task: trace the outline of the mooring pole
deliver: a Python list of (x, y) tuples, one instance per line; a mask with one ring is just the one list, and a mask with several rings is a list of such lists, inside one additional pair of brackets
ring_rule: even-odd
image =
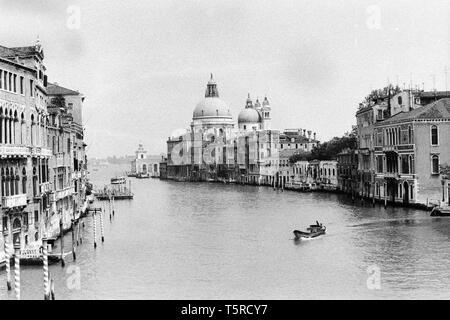
[(55, 292), (54, 283), (54, 279), (51, 279), (50, 289), (51, 295), (51, 299), (54, 300), (55, 300)]
[(6, 275), (7, 291), (11, 290), (12, 286), (11, 285), (11, 264), (10, 247), (8, 239), (8, 235), (5, 235), (5, 233), (3, 231), (4, 241), (5, 263), (6, 273)]
[(372, 201), (373, 208), (374, 206), (375, 208), (375, 185), (373, 185)]
[(114, 198), (114, 194), (112, 197), (112, 211), (113, 217), (115, 215), (115, 211)]
[(60, 247), (61, 257), (61, 266), (63, 267), (65, 266), (64, 255), (64, 239), (63, 224), (62, 217), (62, 213), (61, 211), (60, 224), (60, 241), (61, 249)]
[(71, 225), (72, 233), (71, 231), (72, 237), (72, 246), (73, 260), (76, 261), (76, 254), (75, 249), (76, 251), (75, 233), (75, 221), (76, 220), (72, 219), (71, 223), (72, 227)]
[(50, 296), (49, 279), (48, 259), (48, 247), (47, 238), (45, 237), (42, 239), (43, 243), (43, 262), (44, 282), (44, 300), (50, 300)]
[(101, 235), (101, 241), (104, 242), (104, 231), (103, 216), (104, 212), (102, 210), (100, 213), (100, 219)]
[(15, 244), (14, 245), (15, 255), (14, 259), (15, 269), (15, 289), (16, 299), (19, 300), (21, 299), (20, 284), (20, 244), (19, 242)]
[[(79, 239), (79, 243), (82, 244), (82, 230), (81, 225), (79, 220), (77, 224), (78, 226), (77, 238)], [(84, 223), (83, 221), (80, 222)]]
[(93, 217), (93, 234), (94, 248), (98, 247), (97, 246), (96, 239), (96, 219), (95, 214), (96, 216), (96, 212), (95, 208), (92, 215)]

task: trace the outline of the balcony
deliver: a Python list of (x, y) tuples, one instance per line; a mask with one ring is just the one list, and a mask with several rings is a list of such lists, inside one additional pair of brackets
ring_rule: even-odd
[(55, 200), (57, 201), (64, 198), (69, 196), (75, 193), (74, 187), (72, 185), (71, 187), (63, 188), (65, 189), (57, 190), (55, 193)]
[(73, 172), (72, 175), (72, 179), (74, 180), (81, 179), (82, 177), (82, 176), (81, 172), (77, 171), (78, 172)]
[(64, 165), (64, 154), (62, 153), (60, 153), (56, 155), (56, 166), (59, 167), (63, 167)]
[(0, 156), (3, 157), (11, 157), (15, 156), (20, 157), (25, 157), (29, 155), (30, 153), (30, 148), (23, 146), (10, 145), (6, 145), (4, 146), (0, 146)]
[(39, 147), (32, 147), (32, 156), (48, 157), (52, 157), (53, 156), (52, 151), (53, 150), (45, 148)]
[(385, 174), (384, 172), (384, 177), (386, 178), (390, 178), (399, 179), (399, 177), (400, 177), (398, 172), (393, 172), (395, 173), (390, 172), (386, 172)]
[(9, 196), (3, 196), (2, 199), (2, 206), (5, 208), (9, 208), (9, 209), (17, 207), (26, 206), (27, 204), (27, 195), (25, 194), (17, 194), (19, 195)]
[(53, 183), (49, 182), (45, 182), (40, 184), (40, 190), (41, 194), (45, 193), (49, 193), (53, 191)]

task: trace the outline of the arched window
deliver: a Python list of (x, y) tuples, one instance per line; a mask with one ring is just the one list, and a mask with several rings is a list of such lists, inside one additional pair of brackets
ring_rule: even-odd
[(26, 183), (27, 181), (26, 171), (25, 166), (22, 170), (22, 193), (25, 194), (27, 193)]
[(438, 145), (438, 129), (436, 125), (433, 125), (431, 128), (431, 144), (434, 145)]
[(5, 174), (3, 167), (1, 170), (1, 195), (4, 196), (6, 195), (5, 192), (6, 185)]
[(408, 128), (408, 143), (412, 144), (413, 142), (413, 135), (412, 128), (410, 125)]
[(401, 105), (402, 105), (402, 98), (400, 95), (398, 98), (398, 104)]
[(20, 229), (21, 227), (21, 223), (19, 218), (16, 218), (13, 223), (13, 229)]
[[(0, 106), (0, 143), (3, 143), (3, 133), (2, 129), (3, 125), (3, 118), (4, 118), (3, 114), (3, 110)], [(1, 73), (0, 75), (1, 77)]]
[(432, 174), (439, 174), (439, 156), (437, 155), (433, 155), (431, 159), (432, 159)]

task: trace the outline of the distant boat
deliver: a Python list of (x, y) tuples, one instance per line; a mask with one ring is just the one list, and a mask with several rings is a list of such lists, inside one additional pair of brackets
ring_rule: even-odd
[(112, 199), (116, 200), (127, 199), (133, 199), (134, 195), (131, 191), (131, 181), (129, 189), (125, 186), (127, 181), (125, 177), (115, 177), (111, 179), (111, 186), (105, 186), (102, 190), (98, 190), (94, 192), (94, 196), (99, 200), (108, 200)]
[(136, 174), (136, 178), (141, 179), (146, 178), (150, 178), (150, 174), (149, 173), (145, 173), (141, 172)]
[(327, 228), (320, 223), (320, 225), (317, 221), (315, 225), (310, 225), (307, 232), (296, 230), (293, 231), (296, 240), (300, 240), (302, 238), (314, 238), (325, 234)]
[(111, 178), (111, 184), (125, 184), (126, 182), (126, 178), (124, 177), (113, 177), (115, 178)]

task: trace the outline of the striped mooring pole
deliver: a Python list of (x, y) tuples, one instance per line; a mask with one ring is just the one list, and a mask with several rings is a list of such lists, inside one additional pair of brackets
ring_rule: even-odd
[(43, 262), (44, 282), (44, 300), (50, 300), (50, 295), (49, 278), (48, 259), (48, 247), (47, 238), (42, 238), (43, 244)]
[(7, 286), (7, 290), (11, 290), (12, 289), (11, 282), (11, 265), (10, 246), (8, 242), (7, 241), (7, 237), (5, 237), (4, 240), (5, 259), (6, 277)]
[[(112, 212), (111, 203), (111, 199), (109, 199), (109, 214), (110, 222), (112, 219)], [(105, 206), (102, 207), (105, 209)]]
[(61, 215), (60, 222), (60, 246), (61, 246), (60, 250), (61, 258), (61, 266), (63, 267), (65, 266), (64, 255), (64, 239), (63, 224), (62, 217)]
[(51, 300), (55, 300), (55, 294), (54, 283), (54, 279), (51, 279), (50, 284), (50, 288)]
[[(77, 239), (78, 239), (79, 239), (79, 243), (82, 244), (82, 232), (81, 223), (79, 222), (85, 223), (80, 219), (77, 224), (78, 228), (77, 235)], [(78, 244), (78, 240), (77, 240), (77, 246)]]
[(75, 221), (76, 220), (72, 219), (71, 224), (72, 224), (71, 228), (72, 242), (72, 246), (73, 260), (76, 261), (76, 250), (75, 233)]
[(94, 248), (98, 247), (97, 246), (96, 233), (96, 219), (95, 214), (96, 216), (96, 211), (94, 210), (92, 215), (93, 217), (93, 236)]
[(115, 215), (114, 200), (114, 194), (112, 197), (112, 211), (113, 217)]
[(15, 266), (15, 291), (16, 299), (19, 300), (20, 300), (21, 295), (20, 288), (20, 243), (14, 245), (15, 253), (15, 258), (14, 262)]
[(102, 210), (100, 213), (100, 219), (101, 235), (101, 241), (104, 242), (104, 229), (103, 216), (104, 212)]

